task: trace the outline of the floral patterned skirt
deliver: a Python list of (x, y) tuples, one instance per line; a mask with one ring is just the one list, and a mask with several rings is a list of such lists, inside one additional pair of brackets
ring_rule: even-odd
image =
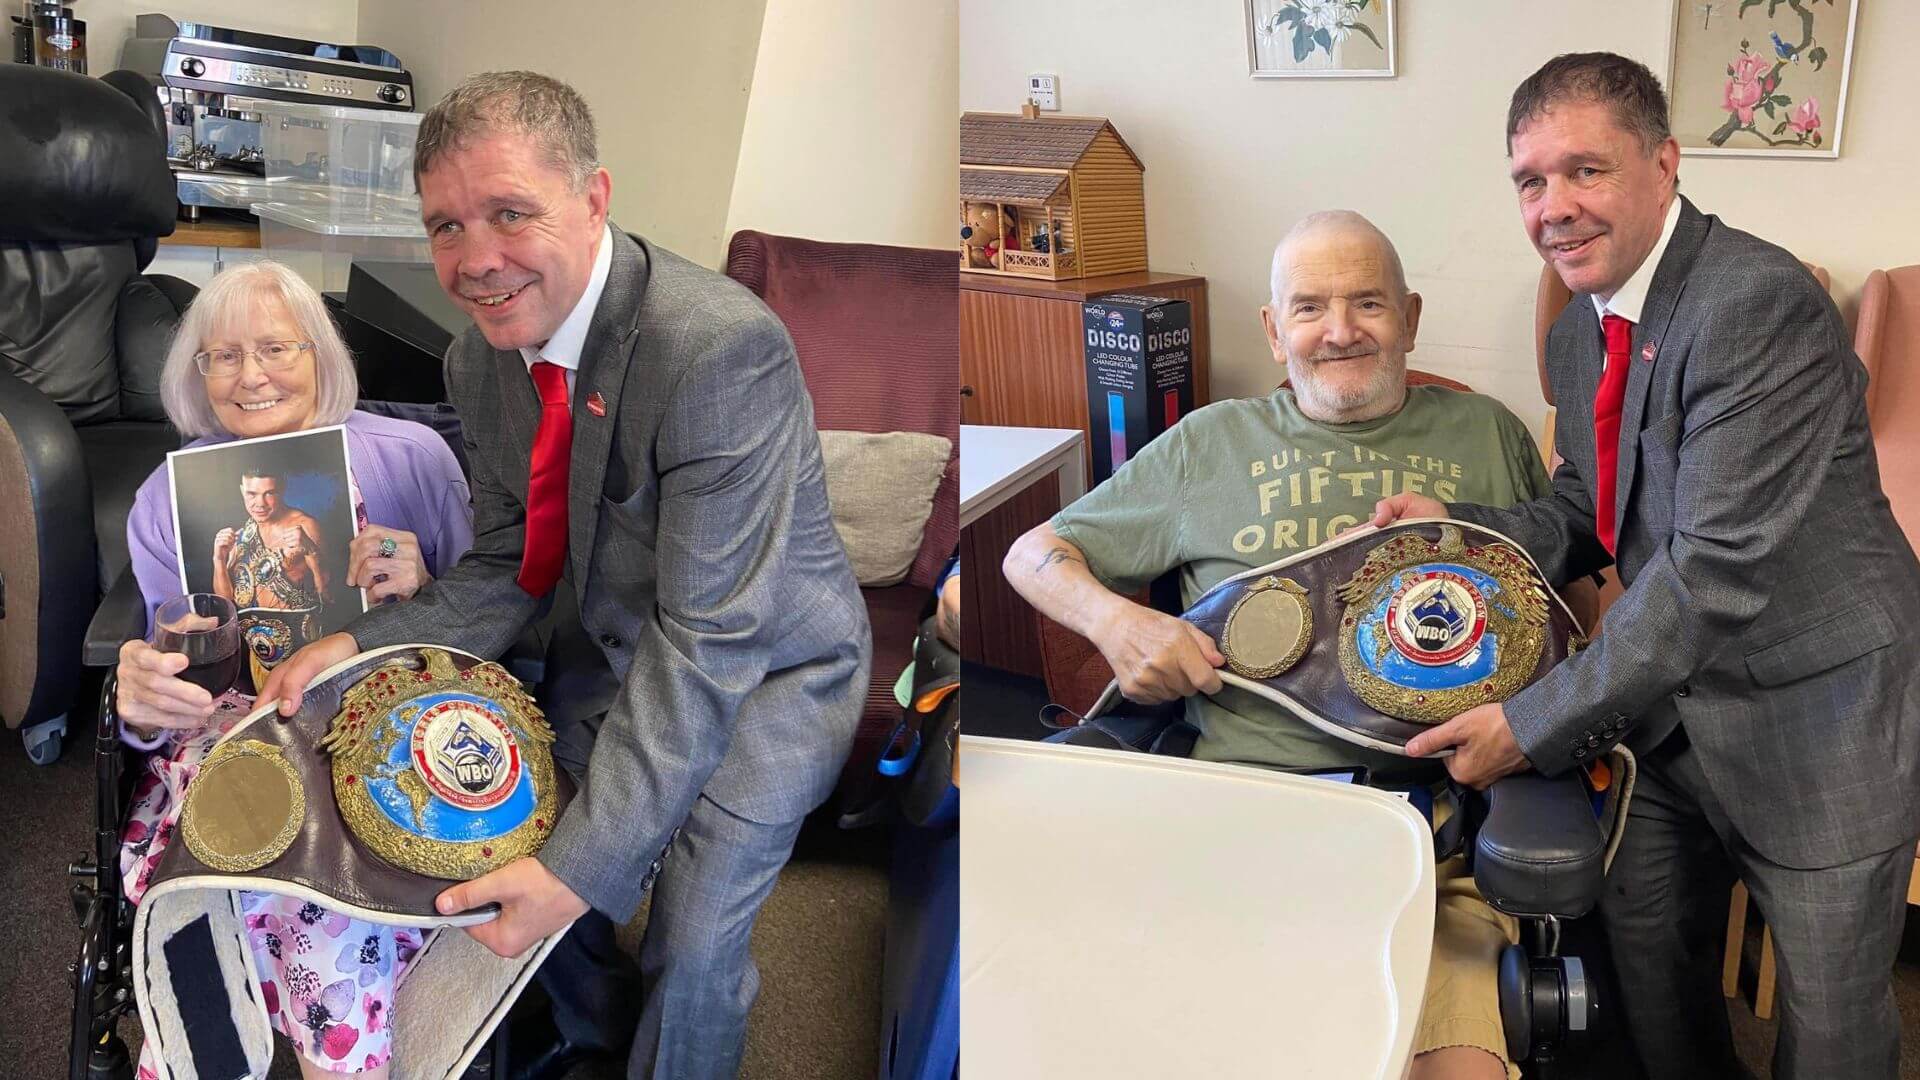
[[(421, 930), (366, 923), (297, 899), (243, 891), (238, 894), (267, 1011), (273, 1027), (291, 1040), (301, 1055), (324, 1070), (342, 1073), (368, 1072), (388, 1063), (391, 1053), (390, 1011), (395, 988), (424, 940)], [(220, 699), (213, 721), (199, 733), (171, 740), (145, 759), (123, 836), (120, 867), (128, 900), (138, 904), (174, 831), (185, 791), (213, 743), (252, 708), (251, 697), (232, 692)], [(156, 1080), (160, 1073), (147, 1045), (143, 1049), (136, 1080)]]

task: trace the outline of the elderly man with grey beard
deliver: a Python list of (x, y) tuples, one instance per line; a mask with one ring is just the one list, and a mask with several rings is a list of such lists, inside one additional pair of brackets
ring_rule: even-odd
[[(1406, 385), (1406, 354), (1413, 349), (1422, 307), (1389, 240), (1366, 219), (1348, 210), (1305, 217), (1277, 246), (1271, 267), (1271, 303), (1261, 310), (1268, 343), (1289, 384), (1262, 398), (1222, 401), (1193, 412), (1127, 462), (1113, 477), (1015, 543), (1004, 564), (1007, 578), (1038, 610), (1092, 640), (1113, 668), (1127, 698), (1146, 703), (1186, 697), (1185, 716), (1200, 731), (1195, 758), (1269, 768), (1305, 768), (1365, 764), (1381, 782), (1419, 786), (1445, 780), (1439, 763), (1372, 752), (1324, 734), (1266, 701), (1221, 684), (1217, 644), (1193, 625), (1126, 598), (1163, 573), (1178, 569), (1184, 605), (1229, 576), (1315, 546), (1370, 517), (1378, 500), (1404, 490), (1505, 505), (1546, 494), (1549, 485), (1538, 451), (1523, 424), (1493, 398), (1438, 387)], [(1505, 1054), (1496, 979), (1498, 953), (1517, 933), (1512, 920), (1486, 905), (1459, 856), (1440, 864), (1432, 964), (1411, 1076), (1422, 1079), (1518, 1076)]]

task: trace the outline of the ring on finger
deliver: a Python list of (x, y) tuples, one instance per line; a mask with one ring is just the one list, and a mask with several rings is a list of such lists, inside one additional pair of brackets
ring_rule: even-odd
[(380, 542), (378, 550), (381, 557), (390, 558), (394, 557), (397, 552), (397, 543), (392, 536), (383, 536)]

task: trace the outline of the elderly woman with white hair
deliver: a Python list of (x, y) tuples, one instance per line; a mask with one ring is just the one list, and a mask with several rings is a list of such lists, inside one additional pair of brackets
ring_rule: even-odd
[[(454, 563), (473, 542), (468, 486), (448, 445), (426, 426), (356, 411), (357, 379), (351, 358), (316, 291), (283, 265), (258, 261), (217, 275), (190, 307), (168, 354), (161, 379), (161, 400), (176, 429), (195, 446), (344, 424), (350, 452), (352, 497), (360, 531), (349, 551), (347, 585), (366, 588), (371, 600), (405, 599)], [(264, 999), (274, 1024), (299, 1050), (303, 1075), (388, 1075), (392, 989), (421, 940), (418, 931), (368, 924), (283, 897), (241, 893)], [(213, 743), (252, 707), (252, 699), (235, 691), (216, 698), (179, 676), (189, 659), (134, 639), (121, 646), (117, 706), (126, 742), (151, 753), (135, 790), (120, 863), (128, 897), (137, 903), (173, 831), (185, 788)], [(151, 619), (158, 604), (181, 591), (167, 469), (162, 465), (140, 488), (127, 525), (133, 567)], [(140, 1080), (159, 1072), (143, 1054)]]

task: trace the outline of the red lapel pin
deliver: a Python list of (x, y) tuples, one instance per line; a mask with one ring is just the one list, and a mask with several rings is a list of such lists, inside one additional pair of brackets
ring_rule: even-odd
[(1653, 341), (1648, 341), (1643, 346), (1641, 353), (1641, 359), (1645, 362), (1652, 362), (1655, 358), (1657, 350), (1657, 344)]
[(592, 392), (585, 403), (589, 412), (596, 416), (603, 417), (607, 414), (605, 399), (599, 392)]

